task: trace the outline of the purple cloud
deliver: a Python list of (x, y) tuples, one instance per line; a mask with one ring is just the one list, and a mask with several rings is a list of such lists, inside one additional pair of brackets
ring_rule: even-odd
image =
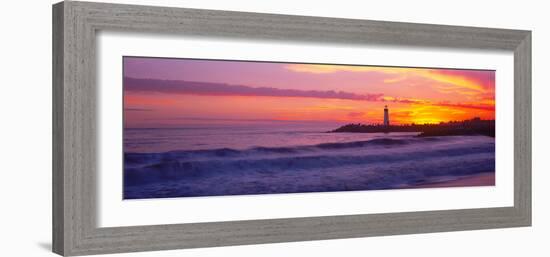
[(290, 97), (302, 97), (313, 98), (336, 99), (372, 101), (379, 101), (384, 94), (359, 94), (341, 91), (335, 91), (331, 90), (327, 91), (311, 90), (283, 89), (268, 87), (254, 87), (239, 85), (234, 85), (219, 83), (200, 82), (171, 80), (143, 79), (124, 77), (124, 88), (125, 92), (152, 92), (170, 94), (212, 95), (257, 96)]

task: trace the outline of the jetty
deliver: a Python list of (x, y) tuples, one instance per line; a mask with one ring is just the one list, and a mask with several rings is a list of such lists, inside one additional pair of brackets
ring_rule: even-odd
[(461, 121), (456, 121), (442, 122), (434, 124), (417, 124), (393, 125), (389, 124), (389, 112), (387, 106), (384, 107), (384, 124), (368, 124), (354, 123), (345, 125), (328, 132), (331, 133), (381, 133), (404, 132), (417, 132), (419, 137), (440, 136), (478, 135), (483, 135), (493, 137), (495, 137), (495, 120), (483, 120), (478, 117)]

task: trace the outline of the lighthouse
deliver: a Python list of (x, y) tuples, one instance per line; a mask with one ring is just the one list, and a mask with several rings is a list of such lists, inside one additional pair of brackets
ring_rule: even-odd
[(384, 108), (384, 120), (383, 125), (387, 127), (389, 127), (390, 123), (389, 122), (389, 113), (387, 105)]

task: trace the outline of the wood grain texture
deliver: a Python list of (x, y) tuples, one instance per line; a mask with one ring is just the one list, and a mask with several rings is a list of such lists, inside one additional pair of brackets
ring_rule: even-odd
[(532, 137), (531, 125), (532, 121), (531, 86), (531, 34), (530, 32), (525, 35), (524, 40), (518, 45), (514, 52), (514, 148), (514, 206), (520, 212), (520, 216), (525, 219), (525, 224), (531, 224), (531, 183), (531, 175)]
[(53, 54), (52, 61), (53, 72), (52, 77), (52, 145), (52, 172), (52, 189), (52, 223), (53, 227), (52, 232), (52, 237), (53, 241), (52, 248), (54, 252), (62, 253), (62, 249), (65, 244), (64, 213), (64, 202), (63, 198), (65, 194), (64, 189), (63, 144), (64, 140), (63, 117), (63, 87), (64, 69), (63, 65), (64, 53), (64, 14), (64, 5), (61, 3), (54, 5), (52, 15), (53, 19), (52, 26), (52, 34), (55, 35), (52, 39), (52, 50)]
[[(53, 251), (62, 255), (79, 255), (139, 251), (312, 240), (480, 229), (529, 226), (531, 222), (531, 34), (527, 31), (343, 19), (158, 7), (66, 1), (53, 6)], [(510, 207), (418, 212), (239, 221), (104, 228), (97, 227), (96, 184), (97, 143), (96, 138), (96, 55), (95, 36), (99, 30), (126, 32), (142, 32), (264, 40), (340, 43), (362, 45), (401, 45), (419, 47), (463, 48), (489, 50), (506, 50), (514, 52), (515, 98), (515, 163), (514, 206)]]

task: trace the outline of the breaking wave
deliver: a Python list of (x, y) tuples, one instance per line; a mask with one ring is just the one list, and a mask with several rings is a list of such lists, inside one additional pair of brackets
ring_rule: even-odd
[(372, 140), (283, 147), (253, 147), (246, 149), (235, 149), (225, 148), (204, 150), (174, 151), (159, 153), (125, 153), (124, 158), (125, 167), (124, 174), (125, 199), (139, 198), (272, 193), (383, 189), (410, 185), (437, 177), (454, 177), (487, 172), (494, 172), (494, 139), (483, 137), (470, 136), (468, 137), (443, 137), (421, 138), (414, 137), (394, 138), (377, 138)]

